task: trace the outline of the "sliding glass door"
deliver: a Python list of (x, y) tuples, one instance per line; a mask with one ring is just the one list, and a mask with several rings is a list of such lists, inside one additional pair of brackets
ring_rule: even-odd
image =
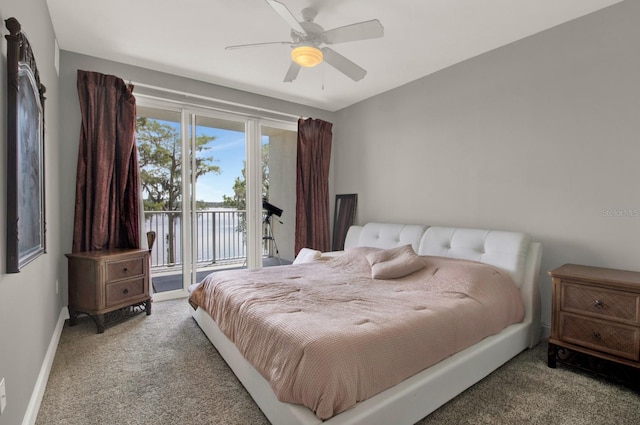
[(183, 197), (183, 180), (184, 150), (182, 112), (178, 109), (172, 110), (168, 108), (142, 107), (138, 106), (138, 112), (136, 133), (142, 192), (144, 203), (144, 217), (147, 234), (154, 234), (148, 240), (153, 242), (151, 249), (151, 257), (152, 275), (151, 280), (153, 292), (165, 292), (183, 288), (183, 243), (182, 239), (184, 222)]
[[(264, 262), (268, 265), (287, 264), (293, 260), (295, 217), (295, 124), (277, 123), (212, 111), (138, 101), (138, 143), (145, 214), (146, 231), (155, 232), (155, 242), (151, 252), (151, 273), (154, 293), (182, 291), (211, 272), (225, 268), (260, 267)], [(276, 210), (264, 209), (264, 205), (272, 205)]]
[(192, 150), (195, 151), (192, 178), (193, 193), (192, 214), (193, 221), (191, 241), (193, 242), (192, 251), (194, 255), (193, 267), (196, 272), (195, 283), (199, 281), (214, 269), (245, 266), (247, 257), (247, 232), (246, 195), (247, 191), (246, 170), (247, 141), (244, 121), (232, 120), (220, 117), (198, 114), (193, 116)]

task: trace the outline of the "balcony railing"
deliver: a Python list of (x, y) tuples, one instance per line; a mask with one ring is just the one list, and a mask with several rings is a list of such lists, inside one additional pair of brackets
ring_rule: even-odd
[[(246, 210), (217, 210), (215, 211), (197, 211), (195, 215), (195, 243), (194, 252), (198, 266), (227, 261), (239, 261), (246, 258), (246, 233), (243, 229), (246, 222)], [(181, 229), (182, 212), (164, 211), (145, 211), (145, 225), (146, 231), (156, 231), (156, 240), (151, 253), (151, 267), (168, 267), (182, 264), (182, 244), (190, 242), (191, 238), (186, 238), (182, 242)]]

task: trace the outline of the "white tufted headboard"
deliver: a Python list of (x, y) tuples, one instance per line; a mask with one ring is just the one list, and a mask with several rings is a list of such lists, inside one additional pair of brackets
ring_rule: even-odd
[(492, 265), (509, 273), (520, 288), (527, 312), (524, 320), (532, 322), (531, 346), (538, 343), (540, 336), (540, 298), (538, 285), (542, 247), (540, 243), (532, 242), (530, 236), (525, 233), (491, 230), (404, 224), (378, 223), (369, 223), (362, 226), (351, 226), (346, 236), (344, 248), (346, 249), (358, 246), (368, 246), (386, 249), (411, 244), (418, 255), (430, 255), (473, 260)]
[[(358, 226), (351, 226), (347, 234), (345, 241), (345, 249), (349, 243), (353, 242), (353, 246), (368, 246), (386, 249), (409, 244), (413, 246), (414, 251), (418, 251), (421, 238), (429, 226), (417, 225), (394, 224), (380, 223), (369, 223), (362, 227)], [(357, 242), (354, 235), (349, 235), (353, 232), (356, 232), (358, 228), (362, 230), (358, 234)]]
[(490, 230), (418, 225), (411, 225), (383, 223), (369, 223), (363, 226), (353, 226), (349, 229), (345, 242), (345, 249), (356, 246), (368, 246), (386, 249), (411, 244), (414, 250), (420, 255), (430, 255), (473, 260), (493, 265), (509, 273), (519, 287), (523, 284), (525, 261), (531, 241), (530, 236), (524, 233)]

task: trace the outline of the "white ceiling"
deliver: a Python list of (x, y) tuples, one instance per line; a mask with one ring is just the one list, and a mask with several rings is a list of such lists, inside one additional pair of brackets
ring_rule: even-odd
[(384, 27), (384, 38), (332, 45), (333, 49), (369, 71), (363, 80), (354, 82), (325, 63), (310, 69), (303, 68), (294, 82), (284, 84), (283, 79), (290, 63), (290, 46), (274, 45), (236, 50), (224, 50), (229, 45), (290, 40), (290, 28), (264, 0), (91, 0), (87, 1), (47, 0), (58, 43), (61, 49), (152, 69), (334, 111), (404, 84), (464, 60), (616, 3), (622, 0), (280, 0), (301, 21), (300, 11), (305, 7), (314, 6), (318, 12), (315, 22), (328, 29), (377, 18)]

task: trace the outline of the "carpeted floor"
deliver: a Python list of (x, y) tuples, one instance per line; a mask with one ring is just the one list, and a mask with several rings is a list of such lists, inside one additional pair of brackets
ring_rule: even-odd
[[(64, 328), (36, 425), (96, 425), (113, 424), (194, 425), (225, 424), (259, 425), (270, 424), (187, 312), (187, 301), (182, 299), (154, 303), (152, 316), (140, 314), (117, 324), (108, 325), (104, 334), (95, 334), (95, 325), (89, 317), (79, 318), (77, 326)], [(557, 369), (546, 368), (546, 344), (541, 344), (535, 348), (524, 352), (482, 381), (419, 422), (420, 425), (441, 424), (547, 424), (624, 425), (640, 423), (640, 394), (560, 365)]]

